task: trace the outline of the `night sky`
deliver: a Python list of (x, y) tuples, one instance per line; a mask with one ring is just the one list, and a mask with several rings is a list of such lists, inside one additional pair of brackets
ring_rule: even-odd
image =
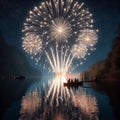
[[(111, 49), (112, 41), (115, 36), (115, 31), (116, 31), (118, 26), (120, 23), (120, 1), (118, 0), (80, 0), (78, 1), (83, 2), (85, 3), (85, 7), (89, 8), (89, 11), (93, 13), (94, 23), (94, 28), (99, 30), (98, 36), (99, 36), (98, 42), (95, 47), (96, 47), (96, 51), (94, 51), (89, 57), (88, 55), (86, 62), (80, 67), (80, 71), (81, 70), (85, 69), (95, 62), (106, 58)], [(32, 10), (35, 5), (37, 6), (41, 0), (0, 0), (0, 31), (7, 43), (23, 51), (21, 45), (21, 39), (22, 35), (21, 30), (23, 28), (23, 24), (28, 14), (29, 10)]]

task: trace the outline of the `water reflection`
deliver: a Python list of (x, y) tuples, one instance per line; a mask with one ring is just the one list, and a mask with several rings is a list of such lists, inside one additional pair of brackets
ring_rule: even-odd
[(23, 95), (21, 106), (21, 108), (22, 108), (20, 112), (22, 114), (26, 114), (31, 115), (35, 113), (40, 107), (41, 103), (41, 97), (39, 96), (39, 92), (35, 91), (27, 93), (24, 97)]
[[(36, 87), (33, 89), (26, 92), (25, 96), (23, 96), (21, 103), (20, 117), (19, 120), (98, 120), (98, 111), (97, 101), (95, 97), (89, 94), (83, 89), (80, 88), (76, 91), (73, 90), (72, 93), (71, 97), (66, 96), (66, 99), (61, 99), (61, 95), (59, 93), (58, 98), (50, 96), (47, 99), (47, 93), (48, 95), (49, 88), (47, 85), (43, 84), (41, 87), (37, 88)], [(72, 91), (67, 88), (65, 88), (69, 93)], [(58, 100), (59, 104), (56, 103), (56, 99)], [(58, 90), (57, 92), (56, 90), (54, 94), (57, 94)], [(51, 103), (51, 98), (53, 102)]]
[(51, 81), (51, 85), (49, 87), (46, 98), (46, 101), (50, 101), (51, 106), (53, 104), (55, 103), (53, 102), (56, 102), (56, 106), (58, 106), (61, 102), (62, 101), (67, 101), (65, 102), (69, 101), (69, 98), (70, 100), (72, 95), (73, 97), (73, 93), (72, 90), (68, 90), (65, 86), (64, 88), (64, 82), (68, 82), (67, 81), (65, 77), (65, 75), (63, 75), (60, 73), (61, 74), (57, 74)]
[[(96, 120), (98, 120), (98, 107), (96, 98), (93, 96), (89, 95), (85, 92), (84, 91), (80, 92), (77, 91), (77, 93), (75, 93), (73, 100), (74, 105), (80, 109), (82, 114), (87, 116), (87, 119), (92, 119), (93, 120), (93, 118)], [(82, 119), (84, 120), (84, 118)]]

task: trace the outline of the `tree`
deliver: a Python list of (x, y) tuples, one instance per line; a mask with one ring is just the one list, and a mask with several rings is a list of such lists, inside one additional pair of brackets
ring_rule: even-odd
[(120, 70), (120, 61), (119, 63), (120, 59), (120, 24), (118, 28), (118, 29), (116, 33), (117, 33), (115, 39), (113, 39), (113, 43), (112, 50), (109, 55), (109, 60), (111, 64), (111, 72)]

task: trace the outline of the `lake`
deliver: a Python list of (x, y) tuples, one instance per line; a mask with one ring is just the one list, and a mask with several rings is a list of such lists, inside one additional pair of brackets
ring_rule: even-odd
[[(41, 80), (38, 80), (30, 85), (19, 99), (14, 99), (10, 102), (9, 106), (6, 109), (3, 115), (3, 120), (115, 120), (115, 118), (113, 112), (113, 107), (112, 107), (110, 102), (110, 98), (106, 91), (102, 90), (98, 90), (87, 83), (84, 84), (84, 87), (72, 88), (69, 89), (66, 87), (58, 85), (62, 83), (56, 83), (52, 81), (54, 79), (48, 81), (49, 78), (46, 77)], [(17, 92), (17, 96), (19, 96)]]

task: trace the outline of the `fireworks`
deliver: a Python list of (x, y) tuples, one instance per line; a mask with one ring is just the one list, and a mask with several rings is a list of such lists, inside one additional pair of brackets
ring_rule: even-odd
[(66, 74), (71, 64), (72, 60), (73, 59), (71, 54), (68, 53), (68, 50), (65, 50), (64, 53), (62, 47), (60, 52), (59, 50), (58, 52), (58, 48), (56, 46), (56, 50), (53, 50), (51, 47), (50, 50), (51, 54), (47, 54), (49, 53), (46, 51), (46, 55), (48, 59), (48, 60), (53, 72), (56, 74), (57, 73), (62, 73)]
[(42, 46), (42, 42), (38, 35), (32, 34), (29, 33), (28, 35), (27, 33), (23, 39), (23, 41), (22, 46), (25, 51), (26, 52), (31, 55), (35, 55), (40, 52), (41, 52)]
[(62, 48), (59, 54), (58, 49), (56, 46), (55, 54), (52, 48), (50, 48), (51, 54), (50, 56), (46, 51), (46, 54), (49, 61), (49, 63), (51, 67), (53, 72), (54, 72), (55, 76), (55, 77), (52, 81), (52, 83), (48, 92), (47, 97), (48, 99), (51, 95), (52, 96), (51, 103), (52, 104), (54, 98), (56, 98), (56, 102), (58, 106), (59, 104), (58, 100), (61, 99), (62, 101), (65, 97), (66, 101), (68, 97), (69, 98), (70, 98), (70, 94), (72, 94), (72, 92), (70, 93), (67, 88), (65, 88), (63, 84), (68, 81), (66, 79), (66, 75), (68, 71), (68, 70), (70, 67), (72, 61), (71, 54), (66, 53), (68, 52), (66, 49), (65, 54), (63, 54), (63, 50)]
[(51, 40), (68, 42), (71, 38), (75, 41), (79, 34), (81, 29), (86, 28), (92, 28), (93, 24), (92, 14), (87, 10), (89, 9), (83, 9), (83, 7), (84, 3), (81, 3), (81, 4), (73, 0), (52, 0), (48, 1), (48, 0), (47, 1), (40, 3), (41, 4), (37, 7), (34, 7), (33, 11), (30, 11), (29, 14), (28, 18), (26, 18), (26, 22), (24, 23), (24, 27), (22, 31), (25, 33), (35, 33), (35, 34), (40, 36), (43, 41), (46, 42)]
[[(96, 43), (98, 38), (95, 30), (92, 29), (94, 20), (93, 21), (92, 15), (89, 11), (89, 10), (84, 8), (84, 3), (80, 3), (74, 0), (47, 0), (43, 2), (41, 2), (39, 6), (35, 6), (33, 10), (28, 12), (30, 13), (29, 14), (25, 21), (23, 30), (21, 31), (25, 34), (23, 38), (23, 49), (33, 57), (34, 55), (35, 61), (39, 62), (44, 51), (47, 51), (48, 45), (49, 43), (49, 47), (54, 44), (54, 46), (58, 45), (61, 46), (64, 44), (67, 50), (69, 47), (69, 55), (72, 50), (73, 57), (78, 58), (84, 58), (87, 54), (89, 48), (93, 51), (93, 47)], [(37, 52), (38, 53), (40, 54), (36, 56)], [(38, 37), (40, 38), (38, 41)], [(83, 43), (82, 44), (82, 45), (79, 44)]]
[(93, 47), (96, 43), (98, 38), (97, 35), (96, 31), (92, 29), (94, 20), (93, 21), (92, 15), (89, 11), (89, 10), (84, 8), (84, 3), (80, 3), (74, 0), (47, 0), (45, 1), (40, 3), (39, 6), (35, 6), (33, 10), (28, 12), (30, 13), (29, 14), (24, 24), (24, 28), (22, 30), (23, 34), (24, 32), (23, 41), (23, 49), (33, 57), (37, 63), (42, 59), (40, 58), (46, 58), (41, 56), (46, 54), (43, 53), (48, 50), (48, 45), (49, 47), (54, 46), (64, 46), (68, 50), (68, 54), (72, 53), (73, 57), (80, 59), (85, 57), (87, 54), (89, 47), (93, 52), (94, 48)]
[(93, 47), (97, 42), (98, 36), (97, 35), (97, 31), (90, 29), (84, 29), (83, 31), (82, 29), (77, 40), (77, 42), (82, 42), (80, 43), (85, 44), (89, 49), (89, 47)]
[(53, 22), (52, 20), (52, 24), (50, 30), (50, 34), (51, 38), (56, 39), (58, 41), (62, 40), (63, 41), (67, 42), (68, 37), (69, 38), (71, 31), (71, 25), (66, 21), (62, 18), (56, 18)]
[[(48, 70), (50, 65), (51, 69), (50, 71), (51, 71), (55, 74), (55, 78), (52, 81), (52, 83), (49, 90), (48, 91), (47, 98), (52, 97), (51, 102), (56, 96), (56, 99), (57, 105), (59, 100), (63, 100), (64, 99), (66, 95), (69, 99), (70, 98), (70, 94), (67, 89), (63, 87), (63, 83), (67, 81), (65, 77), (70, 68), (73, 69), (76, 67), (71, 68), (71, 65), (74, 58), (83, 59), (85, 59), (85, 56), (88, 55), (89, 48), (92, 52), (94, 50), (93, 46), (96, 44), (98, 37), (97, 38), (97, 33), (93, 28), (93, 22), (92, 15), (89, 11), (88, 9), (84, 9), (84, 3), (80, 3), (74, 0), (47, 0), (43, 2), (41, 2), (39, 6), (35, 6), (33, 10), (29, 12), (29, 14), (25, 21), (23, 30), (21, 31), (24, 33), (22, 45), (23, 49), (32, 56), (37, 63), (43, 58), (44, 59), (48, 58), (47, 59), (47, 63), (49, 63), (49, 66), (45, 66)], [(81, 65), (84, 62), (80, 62)]]
[(86, 54), (88, 49), (87, 49), (86, 45), (85, 45), (81, 43), (77, 44), (76, 44), (73, 46), (71, 51), (74, 57), (79, 58), (84, 58)]

